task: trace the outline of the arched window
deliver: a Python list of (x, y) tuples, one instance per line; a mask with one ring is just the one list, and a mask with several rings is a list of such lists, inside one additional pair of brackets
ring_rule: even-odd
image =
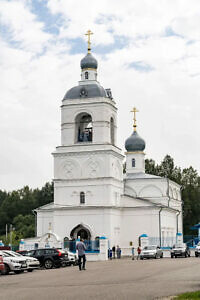
[(135, 167), (135, 158), (133, 158), (132, 161), (132, 167)]
[(114, 145), (114, 121), (112, 117), (111, 116), (110, 123), (110, 132), (111, 144)]
[(86, 113), (80, 113), (76, 118), (76, 142), (92, 142), (93, 134), (93, 130), (92, 119), (91, 115), (90, 115)]
[(85, 204), (85, 193), (84, 192), (80, 192), (80, 204)]
[(89, 79), (89, 73), (87, 72), (85, 72), (85, 79)]

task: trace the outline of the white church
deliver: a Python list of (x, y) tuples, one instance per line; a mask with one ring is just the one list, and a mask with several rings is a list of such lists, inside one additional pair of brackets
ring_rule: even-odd
[[(41, 242), (40, 246), (45, 244), (51, 236), (58, 242), (62, 244), (64, 240), (75, 240), (81, 237), (87, 240), (94, 240), (102, 237), (107, 240), (110, 247), (118, 245), (122, 248), (122, 255), (128, 253), (132, 246), (137, 247), (141, 237), (148, 237), (150, 243), (157, 244), (161, 246), (170, 246), (176, 242), (177, 236), (182, 236), (182, 204), (180, 186), (167, 178), (150, 175), (145, 173), (145, 142), (138, 134), (136, 124), (136, 108), (133, 109), (134, 115), (133, 133), (125, 140), (125, 147), (126, 151), (124, 155), (117, 145), (117, 108), (110, 89), (104, 89), (97, 80), (97, 61), (91, 53), (90, 38), (91, 31), (88, 31), (88, 52), (81, 62), (81, 79), (77, 85), (67, 91), (62, 101), (61, 110), (61, 145), (53, 152), (54, 164), (54, 202), (36, 209), (37, 217), (37, 237), (26, 242)], [(126, 162), (126, 170), (123, 175), (123, 162)]]

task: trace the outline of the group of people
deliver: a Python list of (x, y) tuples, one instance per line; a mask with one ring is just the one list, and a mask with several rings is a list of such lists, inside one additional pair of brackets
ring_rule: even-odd
[[(85, 255), (86, 247), (82, 238), (77, 244), (76, 247), (77, 252), (78, 250), (78, 260), (79, 270), (86, 270), (85, 266), (86, 262), (86, 257)], [(119, 259), (121, 258), (121, 249), (117, 244), (117, 247), (113, 246), (111, 250), (111, 248), (108, 249), (108, 258), (111, 260), (116, 258)], [(137, 251), (137, 259), (140, 259), (140, 255), (142, 250), (140, 246), (138, 246)], [(136, 248), (132, 247), (132, 260), (134, 260), (135, 256), (135, 249)]]
[[(140, 259), (140, 256), (142, 249), (139, 245), (137, 248), (137, 260)], [(136, 259), (135, 258), (135, 249), (136, 248), (132, 247), (132, 260)]]
[(117, 249), (114, 245), (111, 250), (111, 248), (108, 249), (108, 258), (111, 260), (113, 257), (115, 260), (116, 256), (119, 260), (121, 257), (121, 249), (117, 244)]

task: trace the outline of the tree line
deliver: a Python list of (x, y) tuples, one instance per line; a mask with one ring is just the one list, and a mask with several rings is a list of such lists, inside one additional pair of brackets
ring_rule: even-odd
[[(53, 201), (53, 183), (47, 183), (40, 189), (31, 189), (27, 186), (21, 189), (8, 192), (0, 190), (0, 240), (3, 240), (4, 244), (9, 244), (10, 240), (10, 229), (12, 229), (12, 243), (13, 245), (17, 244), (21, 238), (26, 238), (35, 236), (35, 217), (33, 213), (33, 210), (38, 207), (49, 203)], [(5, 234), (7, 230), (7, 235)]]
[[(10, 240), (9, 232), (12, 224), (13, 231), (12, 234), (12, 242), (17, 244), (21, 238), (33, 237), (35, 234), (35, 217), (32, 211), (36, 208), (49, 203), (53, 201), (53, 183), (47, 183), (40, 189), (31, 189), (27, 186), (21, 189), (8, 192), (0, 190), (0, 239), (6, 244), (8, 244)], [(145, 159), (145, 165), (146, 173), (168, 178), (181, 185), (183, 205), (183, 215), (184, 235), (197, 234), (189, 228), (200, 221), (200, 178), (196, 170), (191, 167), (182, 169), (174, 165), (174, 159), (167, 154), (159, 165), (152, 159)], [(6, 237), (6, 227), (7, 229), (7, 240)], [(124, 170), (125, 172), (125, 165)]]

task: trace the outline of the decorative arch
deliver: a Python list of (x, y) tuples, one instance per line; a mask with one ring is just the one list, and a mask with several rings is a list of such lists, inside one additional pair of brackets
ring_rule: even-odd
[(104, 167), (104, 161), (99, 158), (98, 158), (93, 155), (92, 155), (87, 159), (86, 159), (82, 167), (83, 175), (84, 178), (92, 178), (101, 176), (103, 167)]
[(68, 159), (61, 162), (60, 169), (59, 173), (61, 178), (68, 179), (78, 178), (81, 177), (80, 171), (81, 169), (80, 165), (77, 160), (72, 159)]
[(149, 185), (144, 187), (139, 191), (139, 197), (150, 198), (157, 197), (161, 197), (163, 196), (162, 192), (157, 186), (153, 185)]
[(80, 112), (75, 118), (75, 142), (92, 142), (93, 138), (93, 125), (92, 118), (91, 114), (90, 114), (86, 112)]
[(136, 192), (132, 187), (126, 186), (125, 187), (125, 194), (133, 197), (137, 197), (137, 193)]
[(73, 228), (70, 234), (71, 239), (76, 239), (74, 240), (78, 239), (78, 237), (82, 238), (86, 240), (90, 240), (92, 235), (91, 236), (91, 231), (89, 227), (84, 225), (85, 224), (79, 224)]

